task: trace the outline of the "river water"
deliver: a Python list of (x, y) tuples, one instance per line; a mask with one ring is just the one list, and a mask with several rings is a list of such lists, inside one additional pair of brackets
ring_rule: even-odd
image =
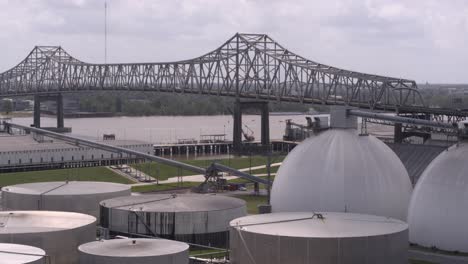
[[(72, 134), (92, 139), (102, 139), (102, 134), (116, 134), (116, 139), (127, 140), (138, 140), (156, 144), (161, 143), (169, 143), (176, 142), (180, 139), (192, 139), (200, 140), (200, 135), (213, 134), (226, 134), (226, 140), (232, 140), (233, 124), (233, 120), (231, 115), (217, 115), (213, 116), (158, 116), (136, 117), (112, 117), (90, 118), (71, 118), (65, 119), (65, 126), (72, 127)], [(291, 115), (287, 114), (281, 115), (270, 115), (270, 137), (272, 140), (277, 139), (282, 139), (285, 128), (285, 119), (291, 119), (297, 123), (306, 125), (306, 115)], [(243, 124), (252, 130), (256, 140), (260, 140), (260, 115), (243, 115)], [(29, 126), (33, 121), (33, 117), (16, 117), (11, 122)], [(56, 119), (52, 117), (41, 117), (41, 126), (56, 126)], [(244, 126), (243, 130), (248, 131)]]

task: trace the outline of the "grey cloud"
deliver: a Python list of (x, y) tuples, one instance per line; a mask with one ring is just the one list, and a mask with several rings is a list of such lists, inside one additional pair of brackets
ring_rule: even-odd
[[(194, 57), (205, 53), (217, 47), (236, 32), (252, 32), (267, 33), (289, 49), (313, 60), (343, 68), (413, 78), (419, 81), (452, 82), (468, 81), (464, 70), (468, 67), (468, 2), (461, 0), (446, 1), (434, 0), (333, 0), (325, 1), (293, 0), (287, 1), (271, 0), (108, 0), (109, 61), (118, 62), (155, 61), (170, 61)], [(20, 1), (0, 0), (0, 15), (3, 19), (0, 29), (0, 49), (9, 52), (1, 56), (0, 71), (13, 66), (36, 44), (62, 45), (75, 56), (86, 61), (103, 61), (104, 0), (26, 0)], [(441, 72), (437, 65), (445, 65), (452, 68)]]

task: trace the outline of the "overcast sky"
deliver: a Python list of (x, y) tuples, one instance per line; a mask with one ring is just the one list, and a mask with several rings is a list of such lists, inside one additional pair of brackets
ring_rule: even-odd
[[(266, 33), (290, 50), (310, 59), (337, 67), (371, 73), (413, 79), (419, 82), (442, 83), (468, 83), (468, 0), (462, 0), (302, 0), (289, 0), (285, 1), (265, 0), (108, 0), (108, 62), (148, 62), (171, 61), (196, 57), (216, 48), (237, 32)], [(4, 71), (20, 62), (35, 45), (60, 45), (75, 57), (88, 62), (104, 62), (104, 0), (0, 0), (0, 72)]]

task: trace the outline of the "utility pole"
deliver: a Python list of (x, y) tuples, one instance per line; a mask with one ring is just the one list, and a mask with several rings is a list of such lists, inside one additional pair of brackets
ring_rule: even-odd
[(106, 65), (107, 63), (107, 1), (105, 1), (104, 4), (104, 37), (104, 61)]

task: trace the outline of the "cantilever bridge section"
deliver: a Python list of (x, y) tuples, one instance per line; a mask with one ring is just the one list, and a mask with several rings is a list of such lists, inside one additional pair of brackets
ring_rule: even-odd
[(344, 70), (322, 64), (306, 59), (287, 50), (267, 35), (261, 34), (236, 34), (216, 50), (194, 59), (167, 63), (98, 64), (86, 63), (74, 58), (60, 47), (48, 46), (37, 46), (20, 64), (0, 75), (0, 95), (4, 96), (97, 90), (153, 91), (203, 94), (313, 103), (322, 103), (365, 104), (369, 107), (392, 105), (410, 105), (422, 103), (416, 89), (416, 82), (409, 80), (366, 74)]
[[(433, 114), (435, 112), (425, 107), (414, 80), (381, 76), (350, 71), (319, 63), (305, 58), (290, 51), (265, 34), (241, 34), (237, 33), (218, 48), (200, 57), (182, 61), (163, 63), (142, 63), (96, 64), (83, 62), (69, 55), (61, 46), (36, 46), (25, 59), (12, 69), (0, 74), (0, 97), (96, 91), (148, 91), (211, 95), (258, 99), (273, 101), (284, 101), (314, 104), (337, 105), (347, 105), (370, 109)], [(436, 110), (440, 113), (454, 115), (452, 110)]]

